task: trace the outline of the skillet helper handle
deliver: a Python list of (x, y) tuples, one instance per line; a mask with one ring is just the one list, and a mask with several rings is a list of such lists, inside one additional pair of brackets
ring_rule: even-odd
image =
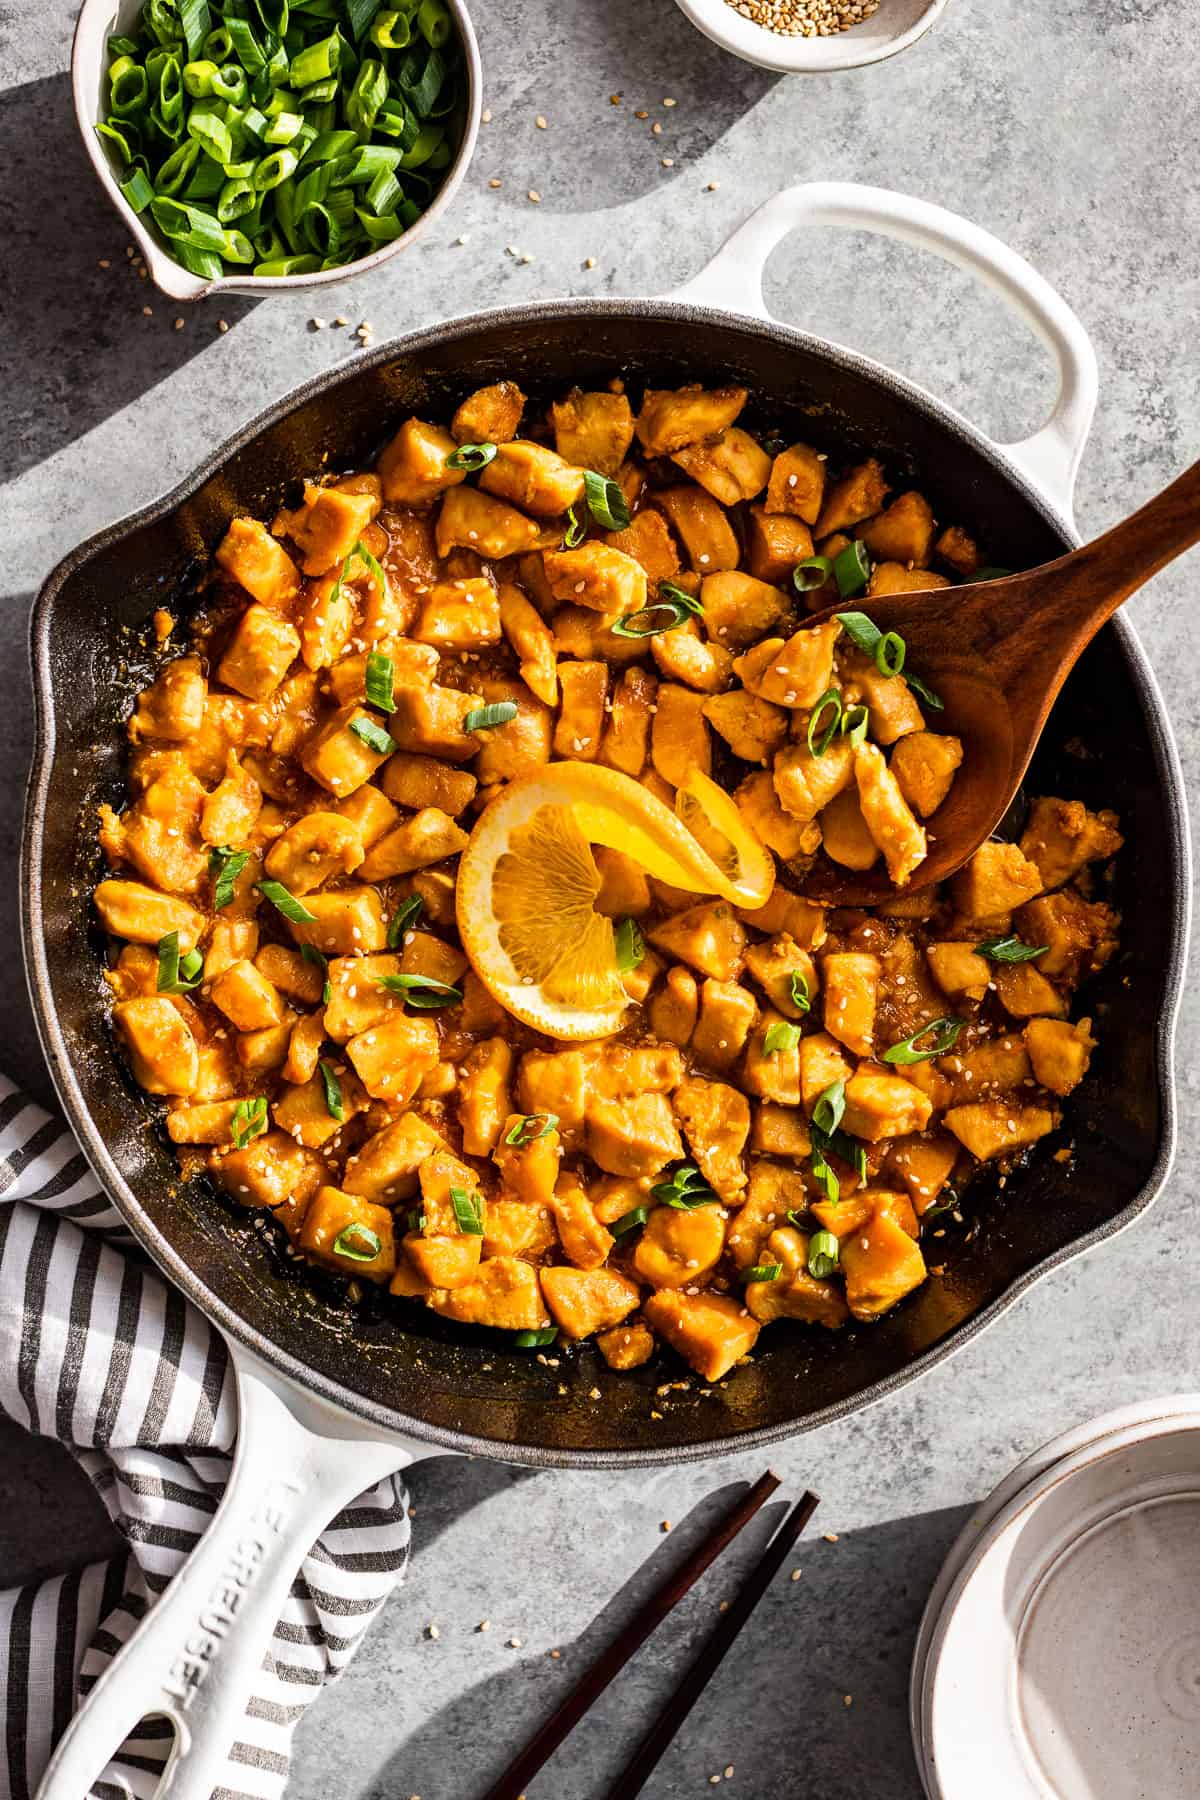
[(223, 1501), (196, 1549), (84, 1702), (54, 1753), (37, 1793), (37, 1800), (82, 1800), (139, 1720), (164, 1717), (174, 1725), (176, 1743), (157, 1791), (157, 1800), (208, 1800), (224, 1783), (226, 1759), (242, 1728), (245, 1706), (296, 1574), (309, 1549), (329, 1521), (360, 1492), (429, 1451), (400, 1439), (374, 1434), (368, 1426), (288, 1385), (238, 1346), (229, 1345), (238, 1378), (239, 1430), (235, 1459)]
[(769, 318), (762, 294), (762, 275), (769, 256), (786, 235), (804, 226), (836, 226), (873, 232), (922, 248), (966, 270), (997, 293), (1048, 347), (1057, 364), (1058, 394), (1049, 418), (1040, 430), (1022, 441), (998, 446), (1020, 471), (1071, 523), (1075, 480), (1096, 405), (1098, 376), (1095, 351), (1081, 321), (1060, 294), (1030, 263), (996, 237), (962, 217), (929, 202), (889, 190), (844, 182), (818, 182), (785, 189), (759, 207), (696, 277), (671, 297), (680, 300), (735, 309), (759, 318)]

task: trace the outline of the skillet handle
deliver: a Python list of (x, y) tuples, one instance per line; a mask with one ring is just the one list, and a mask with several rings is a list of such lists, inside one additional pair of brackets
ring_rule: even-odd
[(244, 1349), (229, 1345), (238, 1380), (239, 1429), (235, 1459), (223, 1501), (194, 1552), (86, 1699), (57, 1747), (37, 1793), (37, 1800), (83, 1800), (123, 1741), (143, 1718), (166, 1718), (175, 1728), (175, 1745), (156, 1794), (159, 1800), (207, 1800), (224, 1786), (226, 1760), (243, 1722), (245, 1705), (295, 1576), (313, 1541), (336, 1514), (362, 1490), (433, 1451), (429, 1447), (385, 1435), (284, 1382)]
[(832, 225), (875, 232), (923, 248), (968, 271), (999, 294), (1049, 348), (1058, 368), (1058, 395), (1047, 423), (1030, 438), (1000, 447), (1022, 474), (1071, 522), (1075, 478), (1096, 405), (1098, 378), (1096, 354), (1082, 323), (1060, 294), (1022, 257), (993, 235), (952, 212), (925, 201), (885, 189), (844, 182), (819, 182), (785, 189), (767, 201), (738, 229), (699, 274), (671, 297), (681, 301), (731, 308), (756, 317), (769, 318), (762, 294), (762, 275), (769, 256), (786, 235), (807, 224)]

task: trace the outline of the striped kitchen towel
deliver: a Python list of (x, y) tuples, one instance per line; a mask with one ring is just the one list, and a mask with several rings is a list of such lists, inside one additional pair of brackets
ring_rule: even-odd
[[(59, 1438), (89, 1476), (129, 1548), (117, 1558), (0, 1595), (0, 1699), (5, 1755), (0, 1758), (0, 1800), (29, 1800), (79, 1697), (88, 1692), (184, 1560), (216, 1508), (226, 1482), (237, 1425), (235, 1388), (219, 1336), (133, 1247), (69, 1132), (0, 1076), (0, 1410), (31, 1430)], [(410, 1534), (405, 1488), (395, 1476), (364, 1493), (314, 1545), (295, 1582), (214, 1800), (278, 1800), (285, 1790), (291, 1735), (311, 1700), (344, 1669), (404, 1567)], [(125, 1800), (153, 1795), (169, 1744), (169, 1726), (146, 1722), (95, 1785), (86, 1800)]]

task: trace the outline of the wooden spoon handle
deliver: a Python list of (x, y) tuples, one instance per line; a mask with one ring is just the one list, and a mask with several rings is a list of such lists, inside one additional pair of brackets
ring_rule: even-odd
[(1200, 540), (1200, 460), (1144, 506), (1075, 555), (1081, 581), (1091, 588), (1097, 614), (1097, 627), (1151, 577)]
[(1125, 601), (1159, 571), (1200, 540), (1200, 465), (1198, 461), (1135, 513), (1092, 542), (1037, 571), (997, 584), (995, 617), (998, 642), (995, 651), (1003, 685), (1010, 686), (1031, 671), (1039, 671), (1042, 683), (1055, 663), (1062, 665), (1058, 687), (1069, 668), (1099, 629)]

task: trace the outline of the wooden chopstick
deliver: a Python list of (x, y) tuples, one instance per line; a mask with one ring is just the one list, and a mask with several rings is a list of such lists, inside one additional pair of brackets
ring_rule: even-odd
[(807, 1491), (791, 1512), (687, 1672), (684, 1679), (638, 1747), (608, 1796), (608, 1800), (635, 1800), (698, 1700), (773, 1578), (793, 1548), (819, 1503), (816, 1495)]
[(779, 1477), (767, 1470), (673, 1574), (666, 1579), (596, 1661), (487, 1794), (483, 1800), (519, 1800), (531, 1780), (628, 1661), (778, 1488)]

